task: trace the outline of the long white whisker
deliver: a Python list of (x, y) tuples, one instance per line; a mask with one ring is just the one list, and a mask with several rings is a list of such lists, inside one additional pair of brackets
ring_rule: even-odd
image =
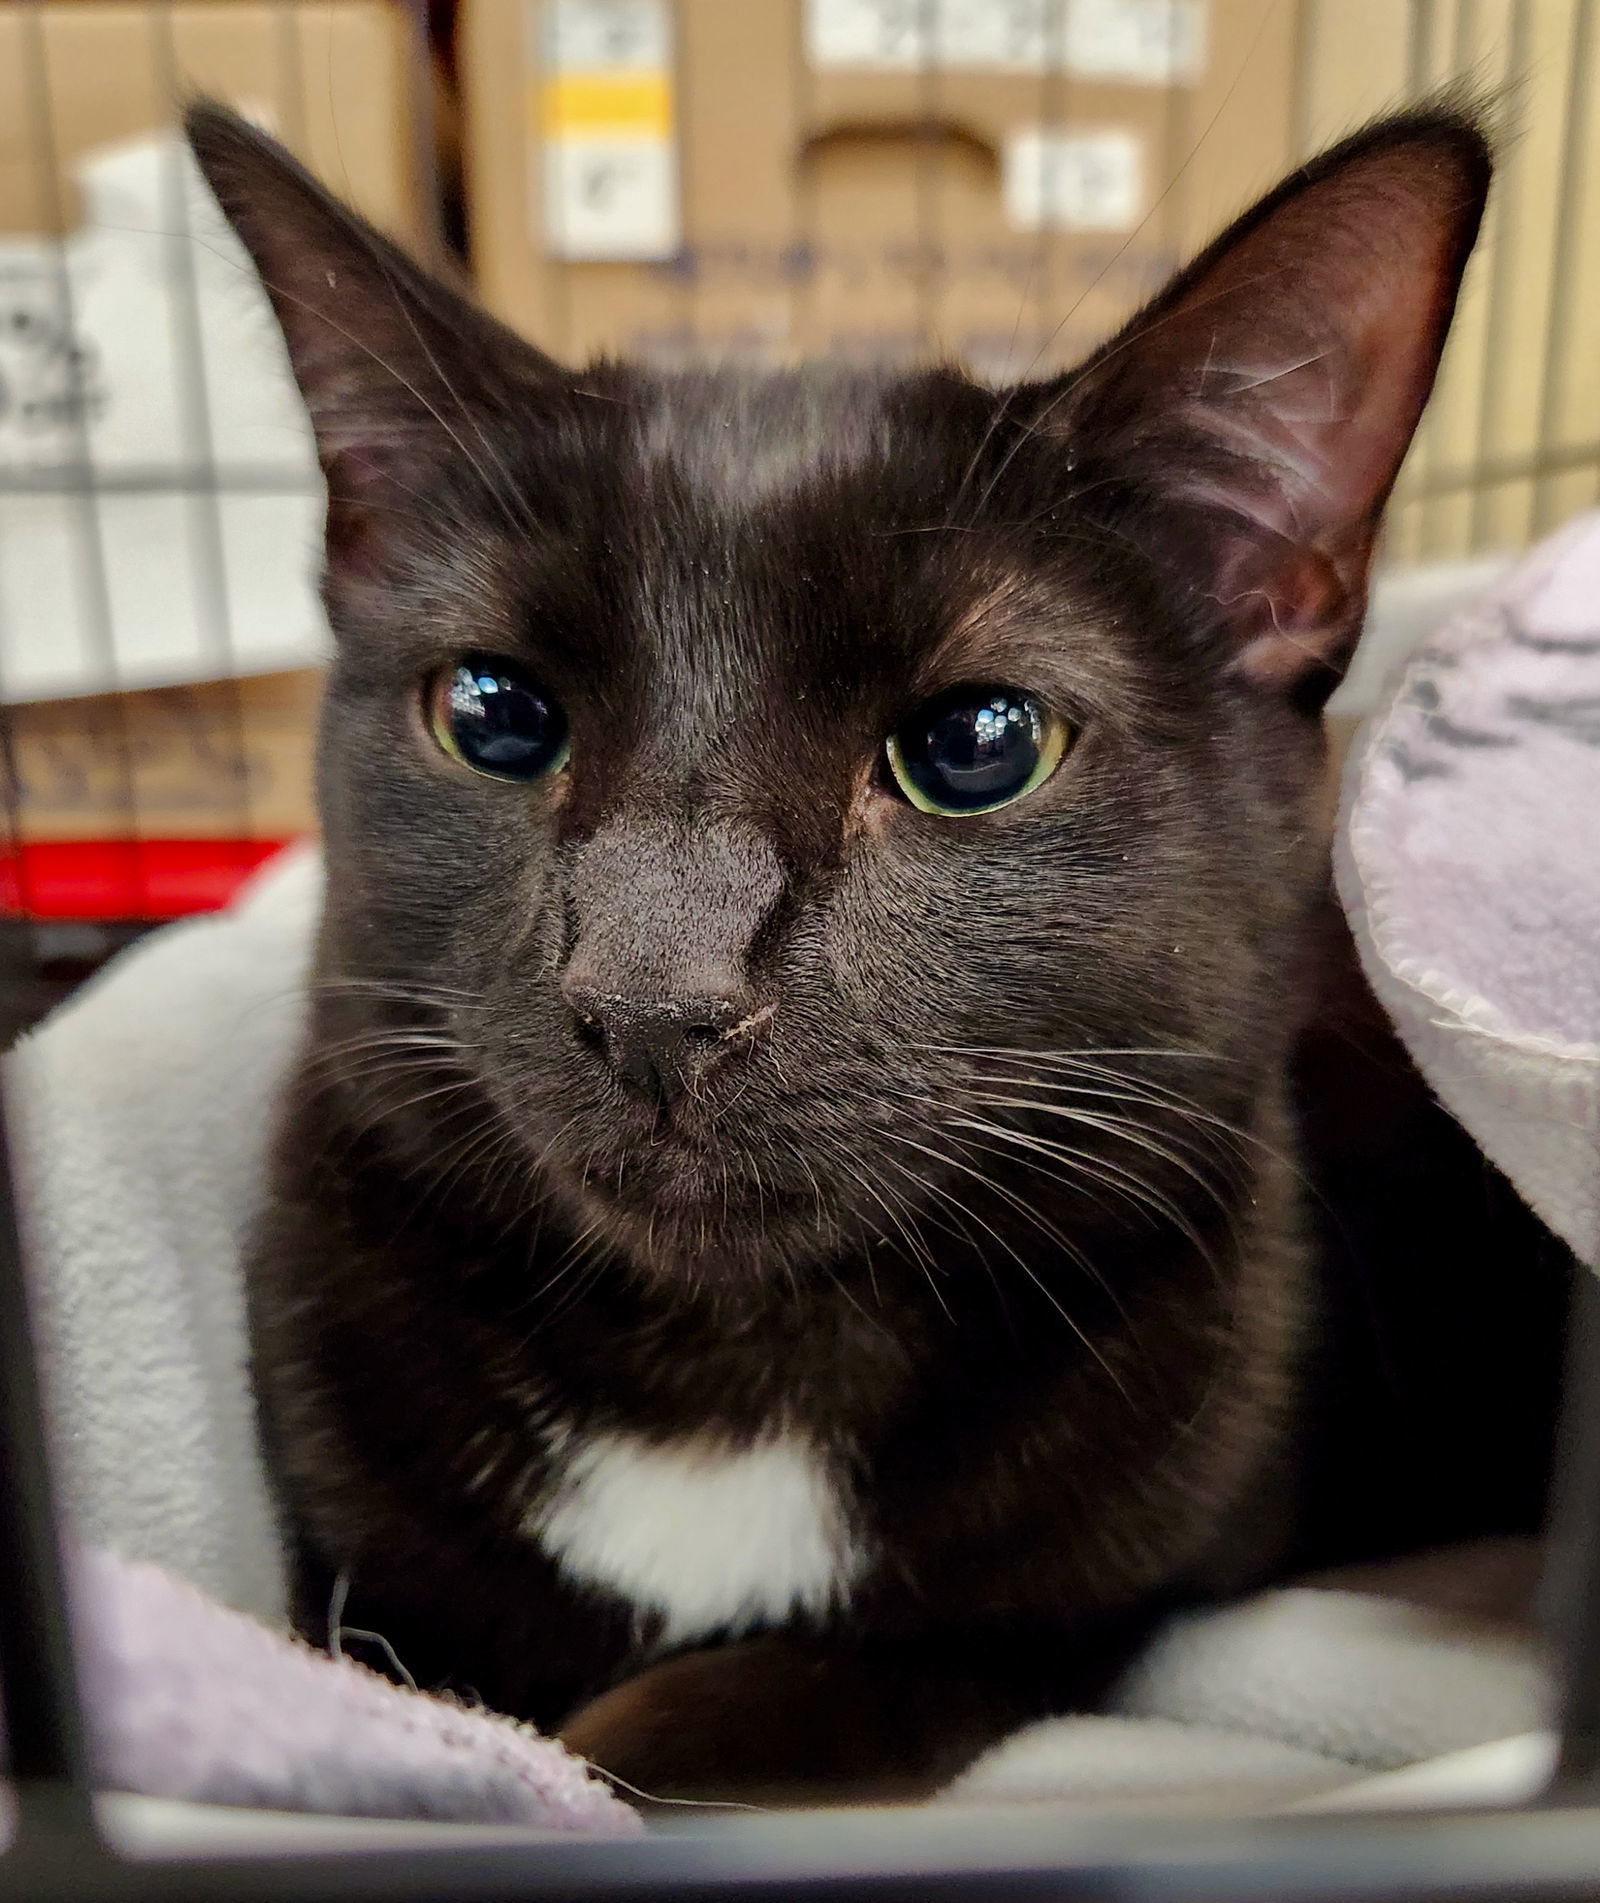
[[(1122, 1381), (1098, 1346), (1004, 1235), (991, 1227), (989, 1233), (1004, 1248), (1101, 1367), (1121, 1395), (1132, 1405), (1131, 1397)], [(1004, 1187), (993, 1183), (980, 1172), (897, 1131), (888, 1134), (892, 1139), (920, 1151), (942, 1165), (962, 1170), (988, 1188), (1006, 1196)]]

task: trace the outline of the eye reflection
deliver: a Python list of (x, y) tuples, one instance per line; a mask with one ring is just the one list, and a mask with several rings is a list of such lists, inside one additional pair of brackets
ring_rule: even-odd
[(517, 664), (494, 656), (470, 655), (432, 677), (426, 689), (430, 731), (443, 751), (475, 772), (508, 782), (531, 783), (565, 766), (571, 750), (565, 710)]
[(1067, 723), (1031, 694), (1007, 686), (971, 685), (954, 689), (921, 706), (886, 739), (886, 752), (893, 780), (905, 797), (921, 811), (950, 818), (995, 811), (1033, 792), (1051, 776), (1073, 738)]

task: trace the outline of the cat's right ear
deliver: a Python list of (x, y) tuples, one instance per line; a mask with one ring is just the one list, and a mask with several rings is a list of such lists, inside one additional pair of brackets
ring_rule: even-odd
[(482, 465), (484, 417), (565, 382), (558, 367), (414, 262), (404, 251), (331, 195), (278, 143), (217, 103), (201, 102), (187, 114), (186, 130), (200, 169), (256, 266), (286, 341), (291, 367), (307, 406), (329, 492), (329, 553), (335, 561), (362, 546), (374, 524), (406, 514), (433, 468), (453, 456)]
[(1234, 677), (1311, 709), (1336, 685), (1360, 630), (1379, 517), (1429, 393), (1490, 183), (1491, 153), (1477, 115), (1446, 99), (1373, 125), (1304, 167), (1230, 227), (1082, 368), (1046, 387), (1032, 426), (1068, 446), (1082, 494), (1122, 492), (1152, 546), (1165, 545), (1168, 569), (1204, 602), (1230, 644)]

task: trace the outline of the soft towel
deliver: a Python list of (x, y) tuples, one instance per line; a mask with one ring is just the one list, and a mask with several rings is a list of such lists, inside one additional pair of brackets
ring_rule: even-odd
[(7, 1058), (7, 1098), (34, 1277), (35, 1318), (55, 1424), (59, 1475), (79, 1541), (166, 1566), (225, 1604), (284, 1625), (288, 1602), (284, 1555), (260, 1449), (248, 1376), (241, 1262), (264, 1171), (271, 1103), (301, 1031), (301, 997), (319, 894), (317, 860), (305, 852), (283, 856), (232, 910), (157, 933), (121, 958)]
[[(1549, 1679), (1523, 1622), (1445, 1610), (1408, 1602), (1411, 1579), (1427, 1568), (1399, 1561), (1379, 1592), (1299, 1587), (1264, 1593), (1236, 1605), (1179, 1617), (1160, 1635), (1112, 1696), (1113, 1716), (1040, 1720), (986, 1754), (947, 1793), (948, 1800), (1107, 1802), (1262, 1809), (1322, 1795), (1439, 1755), (1549, 1725), (1553, 1703)], [(1479, 1557), (1470, 1549), (1448, 1555), (1448, 1571), (1470, 1575)], [(1483, 1557), (1491, 1567), (1499, 1556), (1487, 1542)]]

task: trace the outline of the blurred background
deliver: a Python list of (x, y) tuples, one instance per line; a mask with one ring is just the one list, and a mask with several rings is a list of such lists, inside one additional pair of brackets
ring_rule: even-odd
[(1514, 132), (1439, 390), (1398, 490), (1384, 555), (1390, 620), (1424, 625), (1428, 605), (1600, 495), (1600, 137), (1593, 0), (21, 0), (0, 0), (0, 668), (6, 837), (0, 848), (0, 909), (31, 928), (47, 984), (64, 984), (152, 921), (220, 904), (276, 846), (313, 829), (309, 766), (324, 626), (314, 587), (321, 495), (308, 435), (260, 293), (173, 133), (177, 101), (198, 90), (218, 95), (276, 133), (335, 189), (426, 256), (469, 272), (490, 308), (555, 354), (779, 362), (814, 353), (890, 362), (953, 354), (986, 378), (1041, 373), (1082, 356), (1222, 222), (1304, 156), (1369, 115), (1456, 79), (1505, 96)]

